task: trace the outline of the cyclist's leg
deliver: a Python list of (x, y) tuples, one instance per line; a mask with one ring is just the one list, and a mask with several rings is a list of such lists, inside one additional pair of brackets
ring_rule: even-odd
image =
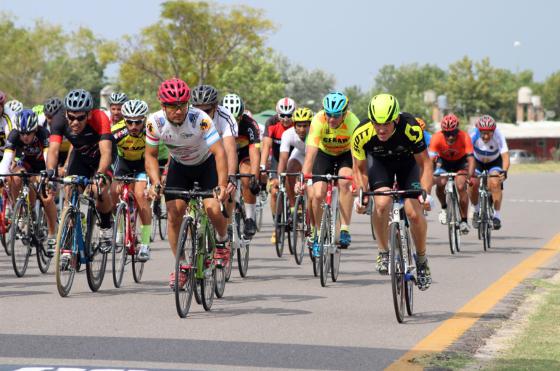
[[(315, 220), (314, 231), (318, 230), (320, 226), (322, 215), (322, 202), (326, 196), (327, 184), (324, 180), (313, 178), (313, 196), (312, 207)], [(326, 154), (322, 151), (318, 150), (312, 170), (312, 174), (320, 175), (329, 174), (333, 174), (335, 165), (334, 157)]]
[[(338, 181), (338, 187), (340, 196), (339, 201), (339, 205), (341, 221), (341, 227), (340, 242), (342, 247), (350, 246), (351, 240), (349, 228), (351, 221), (353, 202), (353, 197), (351, 188), (352, 186), (352, 181), (348, 180), (341, 180)], [(338, 175), (343, 176), (352, 176), (352, 159), (350, 151), (338, 156), (336, 160), (338, 164)]]
[[(13, 200), (16, 200), (22, 187), (22, 179), (19, 177), (14, 177), (16, 176), (12, 177), (8, 177), (8, 183), (11, 195)], [(21, 166), (16, 165), (11, 169), (12, 173), (18, 173), (26, 170)]]
[[(243, 234), (248, 237), (252, 237), (256, 232), (256, 195), (253, 194), (250, 189), (250, 178), (241, 178), (241, 186), (242, 196), (244, 201), (245, 217), (246, 217)], [(247, 174), (251, 173), (251, 165), (248, 157), (241, 159), (239, 166), (239, 172), (243, 174)]]
[(140, 219), (135, 222), (137, 223), (141, 222), (140, 233), (140, 250), (138, 255), (142, 259), (149, 259), (150, 255), (150, 250), (149, 248), (151, 231), (152, 213), (151, 206), (146, 194), (147, 182), (147, 177), (145, 172), (142, 172), (136, 175), (137, 181), (134, 185), (134, 193), (138, 208)]
[[(276, 211), (276, 200), (278, 192), (278, 174), (270, 174), (268, 184), (270, 196), (270, 207), (272, 215), (275, 215)], [(270, 163), (270, 170), (277, 170), (278, 162), (272, 155)]]
[[(187, 206), (187, 202), (178, 195), (165, 194), (166, 205), (167, 213), (168, 239), (171, 250), (174, 256), (175, 256), (183, 215)], [(193, 184), (192, 180), (189, 177), (189, 169), (191, 168), (181, 164), (172, 159), (171, 160), (169, 166), (166, 183), (167, 188), (175, 190), (188, 190), (192, 188)]]
[[(389, 249), (388, 244), (388, 230), (387, 226), (389, 221), (390, 213), (392, 205), (392, 198), (388, 196), (374, 196), (375, 207), (373, 210), (373, 225), (375, 233), (377, 237), (378, 248), (380, 253), (388, 254)], [(390, 190), (394, 181), (395, 170), (386, 165), (385, 163), (376, 158), (372, 158), (368, 171), (369, 188), (373, 191), (381, 191)]]
[(436, 168), (434, 171), (434, 182), (436, 186), (436, 195), (440, 203), (442, 210), (447, 208), (446, 202), (445, 191), (445, 186), (447, 183), (447, 178), (443, 177), (435, 176), (448, 171), (444, 165), (443, 159), (439, 158), (436, 163)]
[[(288, 160), (286, 172), (293, 173), (301, 172), (304, 159), (304, 154), (296, 148), (294, 148)], [(287, 193), (289, 201), (290, 207), (294, 208), (295, 200), (295, 192), (294, 190), (296, 181), (299, 180), (295, 177), (288, 177), (286, 180)]]
[[(501, 214), (500, 216), (503, 193), (502, 186), (502, 182), (501, 178), (497, 177), (490, 177), (488, 181), (490, 191), (492, 194), (494, 210), (493, 221), (495, 229), (501, 229)], [(492, 162), (492, 164), (489, 171), (490, 175), (499, 175), (502, 170), (502, 160), (500, 155), (496, 161)]]

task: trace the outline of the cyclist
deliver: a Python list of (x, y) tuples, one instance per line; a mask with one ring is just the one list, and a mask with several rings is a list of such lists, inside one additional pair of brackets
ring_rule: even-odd
[[(351, 138), (353, 132), (359, 123), (359, 119), (348, 109), (348, 99), (342, 92), (334, 91), (323, 97), (323, 110), (319, 111), (312, 119), (310, 130), (306, 140), (306, 150), (303, 170), (303, 174), (334, 174), (335, 167), (339, 169), (337, 175), (346, 176), (352, 176), (353, 162), (351, 152)], [(340, 192), (340, 210), (341, 222), (339, 243), (341, 248), (347, 248), (351, 242), (349, 227), (351, 221), (352, 205), (353, 200), (351, 187), (352, 182), (348, 180), (339, 180), (338, 184)], [(314, 232), (318, 230), (322, 215), (322, 202), (326, 196), (327, 185), (324, 179), (313, 179), (313, 197), (312, 204), (315, 224)], [(318, 254), (318, 243), (315, 237), (313, 247), (314, 254)]]
[(15, 100), (11, 100), (5, 103), (5, 105), (8, 109), (8, 110), (12, 112), (13, 114), (14, 115), (22, 111), (24, 107), (23, 106), (22, 102), (19, 101), (14, 99)]
[[(293, 116), (294, 126), (283, 133), (281, 138), (280, 151), (278, 166), (278, 172), (281, 173), (286, 171), (292, 173), (301, 172), (304, 162), (306, 150), (305, 142), (309, 132), (311, 122), (313, 118), (314, 114), (309, 108), (303, 107), (296, 109)], [(293, 178), (287, 178), (287, 192), (290, 203), (290, 207), (293, 208), (295, 203), (295, 184), (297, 179)], [(313, 196), (312, 187), (307, 188), (308, 199), (308, 203), (311, 211), (312, 200)], [(313, 217), (313, 213), (310, 213), (311, 217)]]
[[(112, 153), (112, 138), (109, 119), (101, 110), (93, 108), (93, 98), (89, 92), (83, 89), (74, 89), (67, 94), (64, 100), (66, 115), (66, 120), (53, 120), (51, 124), (51, 130), (49, 150), (47, 158), (47, 176), (53, 177), (58, 166), (60, 150), (63, 137), (66, 137), (73, 147), (68, 162), (67, 175), (76, 175), (90, 178), (95, 175), (102, 179), (102, 186), (100, 191), (101, 197), (97, 200), (96, 207), (100, 217), (99, 246), (104, 253), (110, 251), (112, 237), (111, 218), (112, 204), (110, 191), (111, 173), (110, 169)], [(97, 193), (96, 186), (92, 186), (96, 195)]]
[(109, 105), (110, 113), (111, 125), (115, 125), (123, 120), (122, 107), (125, 102), (129, 100), (127, 94), (120, 92), (112, 92), (109, 97)]
[[(355, 130), (352, 137), (352, 153), (355, 160), (356, 175), (354, 179), (360, 188), (383, 191), (392, 189), (395, 177), (399, 189), (425, 189), (428, 196), (424, 199), (419, 200), (405, 199), (405, 210), (409, 220), (417, 256), (417, 283), (420, 290), (425, 290), (431, 285), (431, 274), (426, 256), (427, 223), (422, 209), (429, 209), (433, 170), (421, 129), (414, 117), (410, 113), (400, 112), (399, 104), (396, 98), (389, 94), (380, 94), (373, 97), (368, 108), (368, 120), (363, 121)], [(375, 210), (373, 214), (374, 229), (380, 249), (377, 261), (377, 270), (382, 274), (388, 274), (389, 251), (388, 246), (388, 224), (392, 201), (390, 196), (374, 196)], [(366, 212), (369, 196), (363, 200), (356, 200), (356, 208), (359, 213)], [(366, 154), (370, 155), (373, 164), (368, 166)]]
[[(138, 181), (134, 185), (134, 193), (138, 208), (141, 223), (140, 246), (138, 253), (138, 261), (147, 261), (150, 257), (150, 249), (149, 245), (150, 241), (151, 225), (151, 208), (145, 193), (147, 186), (147, 178), (145, 170), (144, 157), (146, 140), (145, 123), (148, 112), (148, 106), (144, 101), (135, 99), (126, 101), (123, 105), (121, 110), (124, 120), (114, 125), (111, 130), (117, 149), (117, 156), (114, 165), (115, 176), (129, 176), (134, 175)], [(112, 183), (113, 202), (118, 202), (121, 185), (121, 181)]]
[(255, 178), (241, 178), (241, 185), (246, 217), (243, 234), (249, 238), (253, 237), (256, 232), (257, 228), (255, 220), (256, 214), (256, 195), (260, 192), (259, 175), (260, 152), (257, 146), (260, 142), (259, 135), (259, 130), (257, 124), (251, 117), (244, 113), (244, 104), (241, 98), (235, 94), (227, 94), (222, 101), (222, 106), (228, 109), (235, 118), (238, 124), (238, 135), (236, 139), (237, 145), (237, 156), (239, 163), (239, 172), (243, 174), (253, 174)]
[[(284, 97), (277, 102), (276, 109), (277, 114), (271, 117), (266, 121), (261, 148), (260, 169), (266, 170), (270, 151), (271, 153), (270, 165), (269, 170), (277, 170), (279, 158), (281, 139), (283, 133), (293, 126), (293, 122), (292, 117), (296, 107), (294, 100), (288, 97)], [(278, 176), (272, 173), (268, 185), (270, 189), (270, 206), (272, 215), (275, 215), (276, 207), (276, 201), (278, 189)], [(276, 239), (275, 230), (272, 230), (271, 243), (275, 243)]]
[(3, 155), (3, 153), (7, 136), (13, 128), (13, 123), (15, 120), (14, 114), (11, 109), (5, 110), (5, 105), (7, 98), (6, 94), (0, 90), (0, 159)]
[[(464, 131), (459, 129), (459, 119), (452, 113), (443, 117), (441, 124), (441, 130), (433, 135), (429, 148), (429, 154), (436, 164), (434, 175), (438, 175), (446, 172), (455, 172), (467, 175), (456, 177), (455, 182), (459, 196), (459, 200), (461, 219), (459, 227), (462, 234), (468, 234), (470, 228), (467, 222), (467, 217), (469, 201), (467, 191), (467, 183), (474, 174), (475, 168), (475, 161), (473, 155), (473, 147), (470, 136)], [(439, 221), (443, 224), (447, 224), (447, 208), (445, 192), (445, 187), (447, 183), (447, 177), (435, 177), (436, 193), (441, 205), (441, 211), (439, 215)]]
[[(484, 115), (476, 121), (475, 128), (470, 134), (474, 148), (474, 157), (476, 161), (476, 172), (479, 173), (486, 170), (491, 174), (500, 174), (500, 177), (493, 177), (488, 179), (488, 183), (492, 196), (494, 205), (493, 228), (497, 230), (502, 226), (500, 214), (502, 198), (502, 184), (507, 177), (507, 173), (510, 163), (508, 148), (507, 143), (503, 134), (496, 126), (495, 120), (490, 115)], [(473, 178), (471, 183), (470, 194), (470, 200), (474, 207), (473, 220), (473, 227), (478, 228), (479, 220), (479, 209), (480, 209), (478, 192), (479, 182), (478, 178)]]
[[(44, 110), (45, 120), (43, 125), (50, 133), (52, 126), (56, 123), (67, 123), (65, 112), (63, 108), (63, 103), (61, 99), (57, 97), (53, 97), (46, 100), (44, 104)], [(59, 150), (58, 163), (58, 173), (60, 176), (64, 176), (67, 163), (69, 156), (68, 156), (71, 146), (71, 145), (67, 138), (63, 137)]]
[[(150, 193), (151, 197), (158, 197), (161, 184), (158, 162), (158, 142), (163, 141), (168, 148), (171, 158), (167, 174), (166, 187), (176, 189), (191, 190), (196, 181), (204, 191), (219, 187), (219, 194), (214, 198), (204, 199), (204, 206), (210, 220), (216, 230), (217, 238), (214, 258), (219, 259), (226, 265), (230, 255), (227, 230), (227, 221), (220, 211), (220, 203), (226, 199), (227, 177), (227, 161), (222, 141), (211, 119), (204, 111), (189, 106), (190, 90), (185, 82), (177, 78), (172, 78), (161, 83), (157, 93), (163, 110), (150, 114), (146, 124), (146, 141), (145, 160), (146, 170), (151, 182)], [(167, 194), (166, 199), (169, 243), (174, 256), (176, 254), (177, 242), (183, 215), (187, 206), (186, 201), (178, 196)], [(170, 274), (170, 286), (174, 288), (175, 272)], [(179, 278), (182, 287), (186, 281), (186, 274), (182, 274)]]
[(420, 126), (423, 132), (425, 142), (427, 147), (429, 148), (432, 136), (430, 132), (427, 130), (427, 126), (425, 122), (422, 118), (418, 117), (415, 117), (416, 120)]
[[(49, 133), (45, 128), (38, 125), (38, 115), (30, 109), (25, 109), (17, 114), (14, 124), (14, 129), (9, 133), (4, 151), (4, 155), (0, 164), (0, 174), (5, 174), (11, 171), (13, 173), (25, 172), (38, 173), (46, 169), (46, 157), (49, 145)], [(47, 242), (47, 256), (54, 256), (56, 240), (55, 236), (56, 230), (57, 212), (52, 192), (49, 192), (48, 198), (41, 197), (47, 218), (48, 231)], [(16, 199), (22, 187), (22, 179), (19, 177), (9, 177), (9, 183), (13, 199)], [(30, 201), (33, 206), (35, 203), (35, 195), (33, 191), (30, 195)], [(17, 153), (20, 159), (14, 166), (11, 165)]]

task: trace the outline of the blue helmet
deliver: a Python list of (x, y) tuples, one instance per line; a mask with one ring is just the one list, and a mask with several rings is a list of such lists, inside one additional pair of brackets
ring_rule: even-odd
[(16, 115), (16, 119), (14, 124), (16, 129), (21, 133), (26, 133), (31, 132), (36, 130), (38, 126), (38, 116), (33, 110), (29, 109), (24, 109)]
[(346, 110), (348, 105), (348, 98), (342, 93), (338, 91), (334, 91), (327, 94), (323, 100), (323, 107), (327, 115), (337, 117), (341, 116)]

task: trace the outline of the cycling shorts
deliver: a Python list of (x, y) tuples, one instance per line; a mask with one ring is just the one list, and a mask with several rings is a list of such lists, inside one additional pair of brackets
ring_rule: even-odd
[(466, 172), (468, 169), (468, 165), (467, 156), (465, 156), (460, 159), (456, 161), (449, 161), (442, 159), (444, 158), (439, 157), (436, 162), (436, 168), (433, 175), (437, 175), (441, 173), (448, 172)]
[[(323, 175), (328, 174), (339, 175), (334, 173), (335, 171), (335, 167), (339, 170), (343, 168), (352, 168), (352, 164), (353, 166), (351, 151), (348, 151), (336, 156), (330, 155), (326, 153), (319, 149), (313, 166), (312, 173), (314, 174)], [(317, 179), (313, 178), (313, 183), (321, 181), (325, 181), (319, 178)]]
[(130, 176), (134, 175), (140, 180), (146, 179), (145, 165), (144, 160), (137, 160), (133, 161), (127, 160), (119, 156), (118, 155), (115, 163), (114, 168), (115, 176)]
[(476, 174), (478, 175), (482, 173), (482, 171), (486, 170), (490, 173), (495, 172), (499, 172), (503, 171), (503, 163), (502, 158), (500, 155), (498, 158), (492, 161), (485, 163), (479, 161), (475, 159), (476, 163)]
[[(215, 160), (214, 156), (212, 155), (202, 163), (198, 165), (187, 166), (175, 161), (172, 157), (169, 165), (166, 183), (166, 188), (177, 190), (182, 190), (186, 191), (194, 189), (194, 182), (197, 182), (201, 190), (212, 190), (218, 186), (218, 178)], [(185, 199), (178, 195), (165, 194), (166, 201), (169, 201), (177, 199)]]
[(371, 159), (371, 165), (368, 170), (368, 174), (370, 190), (376, 190), (383, 187), (387, 187), (392, 188), (396, 177), (398, 188), (402, 190), (417, 189), (421, 188), (419, 180), (420, 174), (419, 168), (413, 157), (397, 161), (385, 162), (377, 158), (373, 157)]

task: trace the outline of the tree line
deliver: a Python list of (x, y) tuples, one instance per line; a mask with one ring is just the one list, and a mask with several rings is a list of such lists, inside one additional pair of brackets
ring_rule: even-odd
[[(232, 92), (240, 94), (251, 111), (259, 112), (265, 109), (273, 109), (278, 98), (285, 95), (293, 97), (299, 104), (311, 106), (315, 110), (320, 108), (322, 97), (336, 86), (334, 75), (318, 69), (312, 70), (293, 63), (265, 45), (267, 36), (276, 29), (274, 24), (264, 17), (263, 11), (247, 6), (224, 6), (202, 1), (169, 1), (162, 4), (159, 19), (153, 24), (141, 30), (138, 34), (125, 36), (119, 40), (108, 40), (98, 37), (89, 29), (83, 27), (73, 32), (66, 32), (60, 27), (38, 19), (32, 28), (17, 27), (11, 15), (0, 13), (0, 89), (29, 106), (39, 103), (51, 96), (62, 96), (72, 88), (81, 87), (91, 91), (96, 97), (104, 85), (111, 83), (132, 97), (143, 99), (153, 107), (157, 107), (156, 90), (161, 81), (172, 76), (179, 76), (192, 86), (202, 83), (214, 85), (224, 94)], [(499, 121), (514, 122), (518, 87), (530, 86), (535, 94), (541, 95), (544, 108), (560, 114), (560, 71), (551, 75), (543, 82), (535, 82), (532, 71), (526, 70), (515, 73), (509, 70), (492, 66), (488, 57), (476, 62), (466, 56), (444, 69), (431, 64), (385, 65), (379, 70), (370, 89), (365, 92), (356, 85), (342, 89), (349, 97), (352, 110), (362, 119), (367, 117), (367, 104), (373, 95), (380, 92), (389, 92), (399, 98), (401, 109), (426, 118), (430, 117), (430, 108), (424, 102), (424, 91), (430, 90), (447, 95), (450, 109), (465, 117), (483, 113), (493, 114)], [(118, 63), (120, 67), (116, 81), (109, 81), (104, 73), (110, 63)]]

